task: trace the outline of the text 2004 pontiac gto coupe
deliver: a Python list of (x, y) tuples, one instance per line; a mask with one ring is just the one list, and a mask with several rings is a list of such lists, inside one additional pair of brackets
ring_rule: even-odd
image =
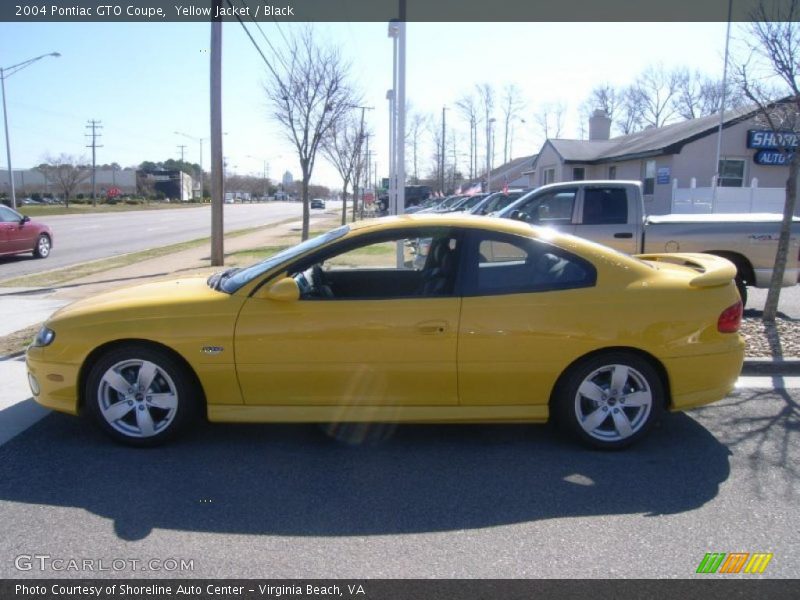
[(36, 401), (47, 407), (72, 414), (85, 413), (116, 440), (139, 446), (152, 445), (171, 437), (203, 413), (214, 422), (313, 422), (336, 423), (465, 422), (543, 422), (551, 418), (582, 441), (598, 448), (621, 448), (644, 436), (665, 409), (680, 410), (719, 400), (731, 390), (742, 366), (744, 344), (738, 332), (743, 309), (733, 280), (736, 268), (723, 258), (700, 254), (667, 254), (632, 257), (581, 239), (510, 220), (441, 215), (420, 215), (373, 220), (332, 230), (244, 269), (232, 269), (212, 276), (153, 283), (92, 297), (62, 309), (46, 323), (27, 352), (29, 379)]

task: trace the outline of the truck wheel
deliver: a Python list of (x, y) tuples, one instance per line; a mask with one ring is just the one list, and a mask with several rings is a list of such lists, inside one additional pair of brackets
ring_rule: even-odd
[(735, 280), (735, 283), (740, 295), (743, 307), (747, 304), (748, 294), (746, 283), (743, 280), (738, 274)]

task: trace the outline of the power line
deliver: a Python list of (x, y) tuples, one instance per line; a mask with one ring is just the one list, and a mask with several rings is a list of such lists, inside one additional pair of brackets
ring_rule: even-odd
[(177, 145), (177, 148), (179, 148), (181, 156), (181, 162), (184, 162), (184, 155), (186, 147), (186, 145)]
[(97, 145), (97, 139), (103, 136), (96, 131), (103, 128), (100, 121), (92, 119), (88, 121), (87, 129), (91, 129), (91, 134), (86, 134), (86, 137), (91, 137), (91, 144), (89, 144), (85, 147), (92, 149), (92, 194), (91, 194), (93, 205), (97, 203), (95, 202), (96, 196), (96, 148), (104, 146), (100, 145)]

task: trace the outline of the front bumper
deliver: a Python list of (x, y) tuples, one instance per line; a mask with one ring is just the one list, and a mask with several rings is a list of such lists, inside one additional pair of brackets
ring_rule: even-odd
[(57, 411), (75, 415), (79, 413), (77, 384), (80, 366), (79, 365), (51, 362), (43, 360), (43, 348), (30, 347), (26, 355), (26, 363), (34, 400), (42, 406)]

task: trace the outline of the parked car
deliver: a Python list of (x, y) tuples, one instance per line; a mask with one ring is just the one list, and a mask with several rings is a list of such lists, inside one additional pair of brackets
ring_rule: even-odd
[(0, 205), (0, 255), (8, 255), (32, 252), (35, 258), (47, 258), (50, 254), (53, 244), (53, 235), (51, 230), (46, 224), (32, 220), (7, 206)]
[(470, 212), (472, 208), (480, 203), (489, 194), (483, 193), (468, 196), (450, 208), (448, 212)]
[[(747, 300), (747, 286), (768, 287), (772, 276), (782, 218), (781, 214), (679, 214), (656, 216), (646, 216), (641, 185), (639, 181), (590, 181), (586, 180), (551, 184), (537, 189), (523, 196), (500, 212), (498, 216), (521, 220), (529, 223), (548, 226), (602, 243), (627, 253), (692, 252), (707, 252), (729, 259), (737, 267), (736, 282), (745, 305)], [(783, 285), (792, 286), (800, 282), (800, 218), (794, 217), (791, 243)]]
[[(466, 215), (412, 215), (342, 226), (243, 269), (230, 269), (208, 277), (156, 282), (86, 298), (60, 310), (45, 323), (26, 353), (29, 380), (35, 401), (57, 411), (86, 415), (115, 440), (141, 447), (165, 441), (203, 415), (213, 422), (543, 422), (552, 418), (582, 441), (599, 448), (621, 448), (644, 436), (665, 410), (681, 410), (720, 400), (732, 389), (742, 367), (744, 343), (738, 332), (743, 309), (733, 281), (735, 266), (721, 257), (699, 254), (659, 254), (636, 258), (585, 240), (508, 219), (476, 218)], [(411, 240), (432, 239), (424, 266), (413, 268)]]
[(310, 208), (313, 209), (324, 209), (325, 207), (325, 202), (321, 199), (317, 198), (310, 200)]
[(506, 193), (502, 192), (496, 192), (486, 197), (479, 203), (473, 207), (469, 212), (474, 215), (490, 215), (501, 210), (522, 196), (525, 191), (510, 191)]

